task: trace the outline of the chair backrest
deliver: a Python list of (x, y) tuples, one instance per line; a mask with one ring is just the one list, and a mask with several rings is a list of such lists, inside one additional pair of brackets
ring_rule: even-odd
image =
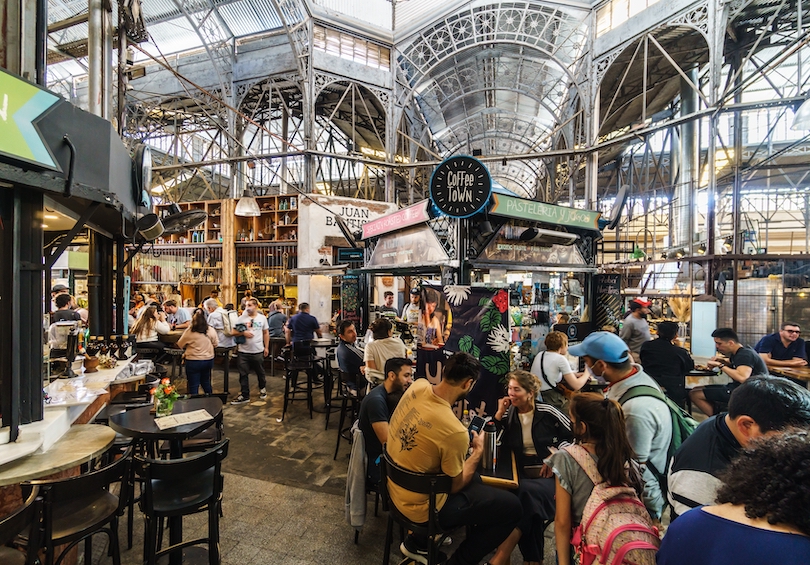
[(30, 528), (29, 539), (29, 544), (31, 548), (38, 548), (38, 538), (33, 540), (30, 538), (38, 533), (40, 529), (38, 525), (41, 519), (42, 505), (42, 500), (40, 496), (40, 487), (34, 486), (31, 490), (29, 495), (23, 506), (4, 518), (0, 519), (0, 545), (4, 545), (15, 539), (16, 536)]
[(362, 399), (365, 395), (367, 384), (365, 377), (360, 373), (354, 374), (345, 372), (338, 369), (339, 387), (340, 392), (343, 393), (345, 388), (351, 388), (355, 390), (358, 399)]
[(314, 352), (311, 340), (303, 340), (292, 343), (292, 359), (297, 361), (308, 360), (314, 356)]
[(80, 498), (86, 497), (91, 493), (109, 490), (109, 485), (117, 482), (121, 483), (117, 513), (122, 513), (128, 504), (130, 493), (127, 485), (132, 459), (133, 446), (129, 446), (119, 458), (108, 465), (99, 469), (73, 477), (51, 480), (33, 480), (22, 483), (23, 492), (27, 493), (30, 489), (40, 487), (45, 503), (44, 516), (46, 523), (54, 508)]
[(436, 505), (437, 494), (450, 494), (452, 487), (452, 478), (444, 474), (421, 473), (408, 470), (394, 463), (384, 445), (383, 452), (383, 458), (381, 466), (381, 480), (380, 484), (382, 497), (387, 510), (393, 514), (400, 522), (413, 522), (398, 510), (391, 500), (388, 490), (388, 480), (407, 491), (428, 495), (429, 507), (427, 528), (430, 536), (440, 531), (437, 518), (438, 512)]
[(229, 440), (225, 439), (210, 450), (187, 458), (163, 460), (144, 458), (140, 456), (135, 456), (135, 472), (146, 481), (143, 496), (143, 506), (148, 512), (153, 506), (152, 491), (151, 486), (153, 480), (182, 483), (190, 477), (213, 470), (212, 476), (214, 481), (213, 496), (217, 496), (222, 492), (223, 482), (221, 474), (221, 463), (227, 456)]

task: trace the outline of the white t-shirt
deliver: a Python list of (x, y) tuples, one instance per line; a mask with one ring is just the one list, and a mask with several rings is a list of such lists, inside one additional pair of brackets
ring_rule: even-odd
[(235, 344), (233, 337), (224, 333), (224, 327), (223, 316), (227, 314), (225, 310), (221, 308), (217, 308), (217, 310), (208, 314), (208, 324), (217, 331), (219, 347), (233, 347)]
[(532, 436), (532, 427), (534, 412), (534, 410), (526, 413), (518, 413), (519, 418), (521, 425), (524, 453), (527, 456), (532, 456), (537, 455)]
[(258, 312), (253, 319), (245, 313), (238, 318), (237, 324), (245, 324), (253, 334), (252, 338), (245, 337), (246, 343), (238, 345), (238, 352), (253, 354), (264, 352), (264, 340), (263, 331), (269, 331), (267, 318), (262, 314)]
[(571, 367), (566, 357), (558, 353), (546, 351), (538, 353), (533, 362), (531, 369), (531, 373), (538, 377), (541, 384), (540, 391), (547, 391), (553, 388), (548, 385), (543, 377), (540, 364), (542, 358), (546, 378), (551, 384), (555, 386), (563, 379), (563, 375), (574, 372)]
[(406, 357), (406, 348), (404, 344), (399, 338), (389, 337), (388, 338), (376, 340), (366, 345), (364, 352), (364, 363), (373, 360), (377, 368), (373, 369), (367, 368), (366, 373), (367, 379), (373, 382), (380, 382), (385, 379), (384, 370), (384, 366), (386, 361), (391, 358), (398, 357)]

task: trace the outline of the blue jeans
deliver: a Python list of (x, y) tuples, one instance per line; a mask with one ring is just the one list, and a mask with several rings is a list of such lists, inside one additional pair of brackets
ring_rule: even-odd
[(200, 385), (202, 386), (204, 393), (212, 394), (211, 377), (211, 373), (214, 363), (214, 359), (208, 360), (186, 360), (185, 364), (188, 384), (188, 392), (191, 396), (197, 394)]

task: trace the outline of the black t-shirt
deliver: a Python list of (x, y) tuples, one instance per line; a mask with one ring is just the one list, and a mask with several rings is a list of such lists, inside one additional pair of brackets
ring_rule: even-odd
[(688, 352), (683, 348), (675, 345), (669, 340), (659, 338), (646, 342), (641, 346), (640, 353), (641, 363), (646, 373), (653, 377), (683, 377), (694, 368), (694, 363)]
[(392, 411), (389, 407), (387, 399), (388, 395), (384, 385), (379, 385), (366, 395), (361, 404), (359, 414), (359, 428), (363, 433), (368, 463), (367, 468), (367, 475), (375, 480), (379, 480), (379, 469), (377, 459), (382, 455), (382, 446), (373, 430), (372, 423), (389, 422)]
[(64, 310), (56, 310), (52, 315), (52, 322), (73, 321), (81, 321), (81, 316), (78, 312), (71, 309), (66, 309)]
[(750, 376), (767, 376), (769, 372), (764, 361), (754, 349), (748, 346), (743, 346), (734, 354), (730, 356), (728, 365), (732, 368), (735, 369), (741, 366), (747, 366), (752, 367), (752, 372)]

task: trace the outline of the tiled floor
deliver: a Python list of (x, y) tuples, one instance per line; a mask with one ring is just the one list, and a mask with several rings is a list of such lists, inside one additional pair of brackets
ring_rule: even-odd
[[(379, 565), (382, 561), (386, 517), (382, 510), (377, 518), (373, 514), (373, 498), (369, 497), (368, 518), (357, 545), (353, 544), (354, 531), (344, 520), (344, 492), (349, 445), (343, 440), (337, 461), (333, 461), (338, 417), (333, 412), (328, 430), (324, 430), (324, 414), (315, 414), (311, 421), (303, 401), (294, 403), (282, 424), (276, 420), (281, 414), (282, 377), (268, 377), (268, 398), (266, 402), (259, 401), (255, 378), (251, 376), (253, 403), (224, 408), (225, 433), (231, 440), (228, 457), (224, 463), (225, 485), (221, 534), (222, 563), (226, 565), (271, 564), (277, 565), (332, 564)], [(141, 565), (143, 523), (136, 510), (134, 547), (127, 551), (123, 546), (122, 561), (123, 565)], [(205, 536), (205, 514), (185, 518), (184, 527), (185, 538)], [(547, 563), (554, 564), (551, 527), (547, 532)], [(222, 390), (222, 372), (217, 369), (214, 376), (214, 390)], [(232, 369), (230, 389), (232, 395), (238, 392), (237, 377)], [(392, 565), (401, 561), (397, 541), (391, 557)], [(512, 560), (515, 565), (523, 562), (517, 549)], [(125, 518), (120, 528), (121, 538), (125, 542)], [(103, 545), (103, 538), (99, 536), (97, 546)], [(101, 563), (111, 562), (107, 557)]]

